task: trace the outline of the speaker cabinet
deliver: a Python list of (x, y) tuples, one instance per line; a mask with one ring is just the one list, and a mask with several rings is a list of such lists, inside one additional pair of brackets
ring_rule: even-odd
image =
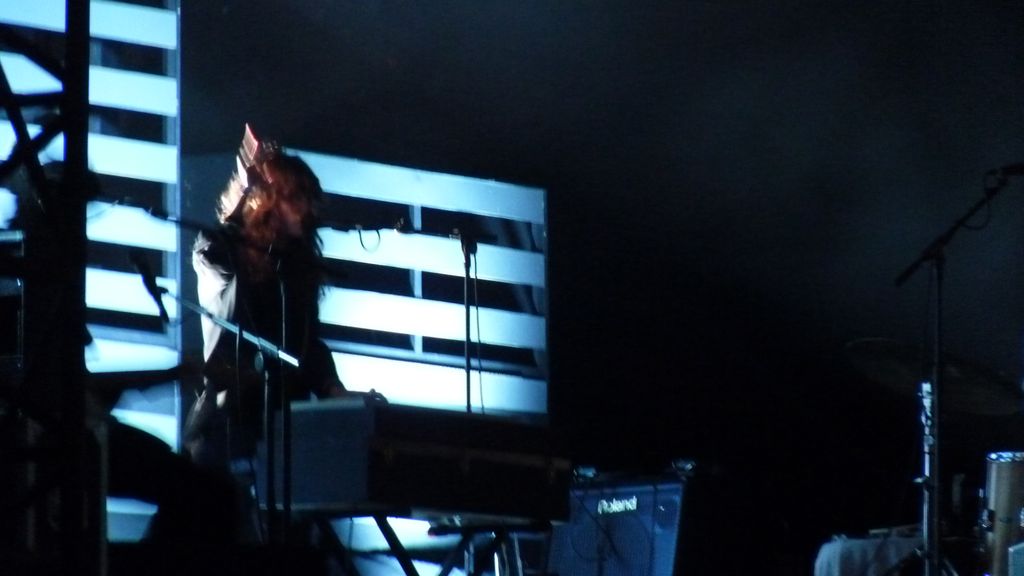
[(1024, 543), (1018, 543), (1008, 547), (1007, 556), (1008, 554), (1008, 576), (1024, 576)]
[(552, 533), (549, 568), (551, 576), (669, 576), (673, 574), (685, 484), (683, 480), (674, 477), (667, 479), (597, 481), (575, 485), (570, 492), (570, 520), (565, 524), (555, 526)]

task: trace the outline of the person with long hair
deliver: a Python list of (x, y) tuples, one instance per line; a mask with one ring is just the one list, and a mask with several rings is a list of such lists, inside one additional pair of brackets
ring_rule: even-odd
[(275, 409), (282, 395), (292, 400), (340, 396), (345, 390), (336, 371), (329, 349), (319, 337), (319, 302), (323, 286), (320, 241), (316, 230), (323, 193), (318, 178), (304, 161), (269, 142), (260, 142), (251, 158), (241, 163), (220, 196), (218, 208), (219, 226), (216, 231), (200, 233), (193, 247), (193, 266), (196, 272), (199, 303), (211, 314), (237, 325), (242, 330), (264, 339), (298, 360), (297, 370), (207, 317), (202, 318), (204, 353), (204, 386), (187, 417), (184, 431), (185, 447), (199, 464), (230, 469), (236, 474), (255, 475), (254, 461), (257, 445), (263, 433), (265, 391), (270, 390), (271, 407)]

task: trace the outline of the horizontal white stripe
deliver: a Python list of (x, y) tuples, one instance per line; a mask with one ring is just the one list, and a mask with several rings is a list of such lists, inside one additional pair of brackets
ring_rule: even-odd
[(54, 92), (62, 90), (62, 85), (59, 80), (37, 65), (31, 60), (23, 55), (9, 52), (0, 52), (0, 61), (12, 90), (16, 94), (25, 94), (45, 92)]
[[(338, 374), (347, 389), (359, 392), (367, 392), (372, 389), (383, 394), (391, 403), (459, 411), (466, 409), (466, 374), (462, 369), (339, 353), (333, 354)], [(481, 406), (480, 389), (481, 375), (474, 371), (471, 375), (471, 402), (474, 412), (489, 411), (504, 411), (541, 414), (547, 412), (547, 387), (544, 381), (493, 373), (482, 373), (483, 401)]]
[(515, 220), (539, 224), (545, 224), (545, 195), (542, 189), (468, 177), (395, 166), (305, 151), (296, 151), (318, 175), (324, 191), (342, 195)]
[[(86, 268), (86, 305), (91, 308), (155, 316), (159, 314), (157, 305), (146, 290), (140, 275), (95, 268)], [(178, 303), (172, 296), (166, 294), (162, 300), (171, 320), (178, 318)], [(170, 294), (177, 294), (177, 282), (171, 279), (158, 277), (156, 281), (158, 285), (168, 289)]]
[[(178, 112), (178, 87), (176, 78), (98, 66), (90, 66), (89, 98), (90, 104), (125, 110), (175, 117)], [(0, 52), (0, 63), (15, 94), (27, 94), (62, 91), (61, 82), (25, 56), (8, 52)]]
[[(178, 174), (178, 151), (176, 145), (162, 144), (100, 134), (90, 133), (88, 145), (90, 169), (98, 173), (176, 185)], [(39, 154), (42, 162), (63, 160), (64, 143), (63, 135), (59, 135)], [(11, 124), (0, 122), (0, 154), (4, 158), (9, 157), (16, 139)], [(29, 124), (29, 131), (31, 135), (39, 134), (39, 126)]]
[[(90, 133), (88, 150), (91, 169), (98, 173), (176, 185), (178, 176), (178, 151), (177, 146)], [(63, 139), (60, 144), (63, 150)]]
[[(90, 4), (90, 33), (92, 37), (175, 50), (178, 42), (178, 19), (176, 11), (102, 0), (93, 0)], [(0, 5), (0, 22), (15, 25), (52, 31), (64, 32), (66, 0), (4, 0)]]
[[(394, 230), (368, 231), (351, 231), (343, 232), (325, 228), (319, 231), (323, 244), (323, 252), (326, 257), (371, 264), (389, 266), (462, 277), (465, 273), (463, 252), (459, 240), (423, 235), (399, 233)], [(545, 267), (544, 255), (515, 249), (484, 244), (480, 244), (474, 262), (478, 268), (472, 271), (472, 275), (483, 280), (513, 283), (541, 287), (545, 285)]]
[[(464, 305), (373, 292), (329, 287), (321, 303), (321, 320), (325, 323), (358, 328), (455, 340), (465, 340), (465, 309)], [(546, 331), (544, 317), (486, 308), (479, 309), (480, 335), (477, 334), (477, 311), (474, 307), (471, 311), (471, 340), (489, 344), (542, 350), (546, 348)]]
[(174, 50), (178, 44), (178, 14), (173, 10), (141, 6), (124, 3), (101, 0), (92, 0), (91, 5), (91, 34), (95, 37)]
[(178, 229), (174, 223), (155, 218), (140, 208), (120, 206), (104, 202), (89, 202), (87, 209), (87, 236), (90, 240), (171, 252), (177, 252)]
[(8, 228), (12, 219), (16, 216), (18, 211), (17, 202), (17, 197), (13, 192), (6, 188), (0, 188), (0, 228)]
[(120, 341), (96, 337), (85, 353), (86, 367), (91, 372), (97, 373), (104, 372), (116, 372), (169, 369), (178, 365), (180, 354), (176, 349), (170, 347), (144, 343)]
[(90, 84), (89, 95), (91, 104), (124, 110), (156, 114), (171, 117), (178, 116), (178, 84), (176, 79), (171, 77), (96, 66), (91, 66), (90, 71)]

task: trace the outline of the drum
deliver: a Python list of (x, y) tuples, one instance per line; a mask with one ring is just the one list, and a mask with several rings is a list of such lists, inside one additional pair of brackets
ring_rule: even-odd
[(1024, 541), (1024, 452), (996, 452), (988, 455), (985, 493), (986, 507), (980, 520), (982, 534), (985, 544), (985, 559), (988, 565), (987, 573), (993, 576), (1008, 576), (1008, 547)]

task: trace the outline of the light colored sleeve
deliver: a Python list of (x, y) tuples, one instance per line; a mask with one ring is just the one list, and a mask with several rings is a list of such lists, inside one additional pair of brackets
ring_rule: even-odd
[[(233, 271), (224, 264), (215, 263), (208, 253), (214, 244), (204, 236), (200, 236), (193, 249), (192, 261), (197, 277), (197, 295), (199, 303), (207, 313), (222, 319), (234, 322), (234, 313), (237, 295), (237, 278)], [(201, 319), (201, 323), (204, 346), (204, 360), (208, 360), (225, 329), (215, 323), (204, 315)]]

